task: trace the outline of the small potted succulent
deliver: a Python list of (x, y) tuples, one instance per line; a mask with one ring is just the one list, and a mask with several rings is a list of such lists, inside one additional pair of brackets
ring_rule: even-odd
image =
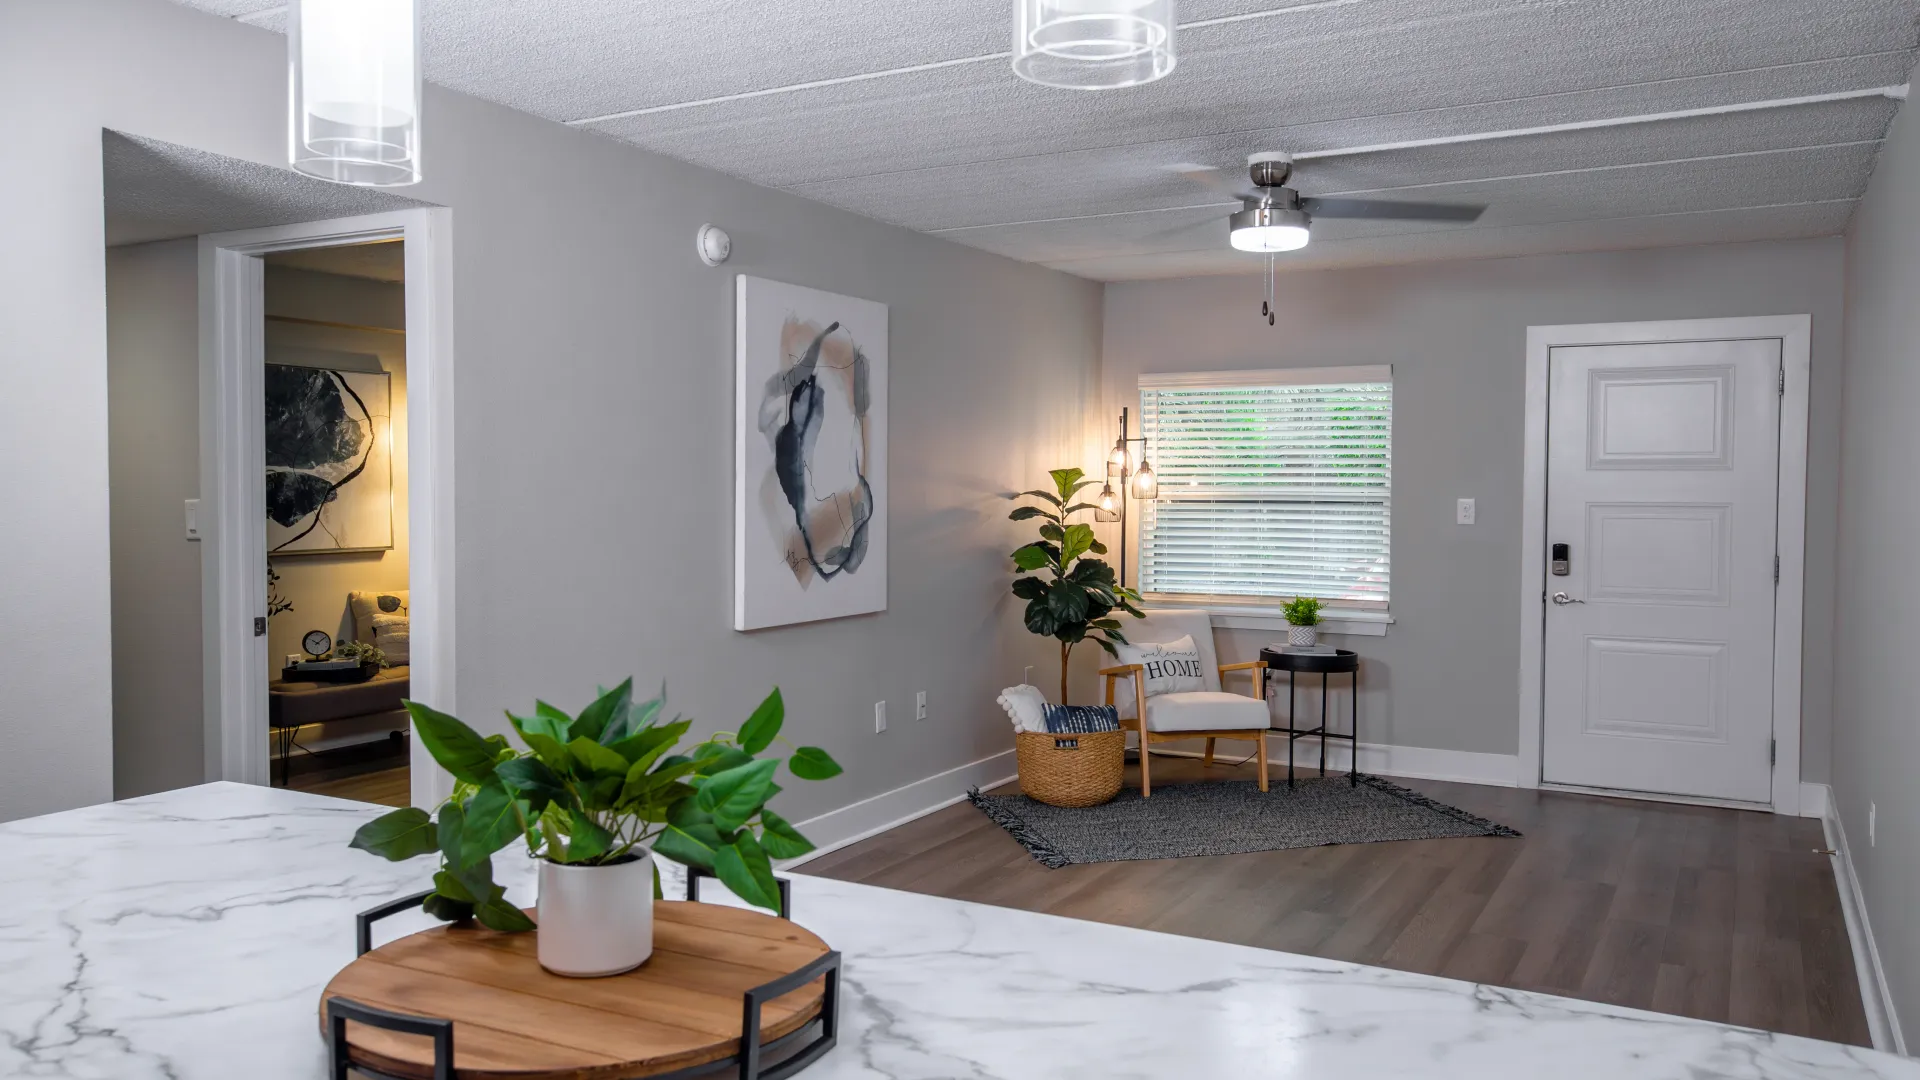
[[(483, 737), (456, 718), (411, 701), (406, 703), (422, 743), (455, 780), (454, 792), (433, 817), (417, 807), (395, 810), (358, 829), (351, 845), (396, 861), (437, 852), (442, 863), (422, 908), (449, 922), (474, 919), (491, 929), (513, 933), (537, 928), (493, 880), (491, 856), (517, 841), (540, 862), (537, 953), (542, 966), (556, 974), (585, 977), (619, 974), (643, 963), (652, 951), (652, 901), (661, 891), (653, 853), (712, 873), (747, 902), (777, 911), (778, 891), (770, 862), (811, 852), (813, 844), (765, 804), (781, 789), (773, 780), (783, 758), (761, 756), (779, 737), (785, 706), (776, 688), (736, 732), (719, 732), (682, 753), (673, 752), (692, 725), (688, 719), (661, 722), (665, 695), (635, 703), (630, 678), (573, 716), (539, 701), (532, 716), (507, 715), (529, 749), (516, 751), (501, 734)], [(789, 773), (803, 780), (825, 780), (842, 768), (822, 749), (802, 746), (784, 758)]]
[(1321, 620), (1321, 601), (1311, 597), (1299, 597), (1284, 605), (1281, 611), (1289, 625), (1289, 646), (1309, 648), (1317, 645), (1317, 627)]

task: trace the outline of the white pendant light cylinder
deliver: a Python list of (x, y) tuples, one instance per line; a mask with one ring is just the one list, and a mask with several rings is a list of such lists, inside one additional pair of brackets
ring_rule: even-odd
[(1175, 0), (1016, 0), (1012, 67), (1020, 77), (1045, 86), (1074, 89), (1110, 89), (1151, 82), (1172, 73), (1176, 63)]
[(289, 49), (291, 72), (291, 164), (296, 171), (334, 182), (358, 186), (405, 186), (420, 181), (421, 50), (416, 0), (294, 0), (289, 13)]

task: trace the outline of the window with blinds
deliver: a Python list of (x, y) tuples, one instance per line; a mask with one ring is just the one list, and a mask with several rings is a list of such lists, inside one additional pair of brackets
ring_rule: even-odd
[(1391, 368), (1379, 367), (1142, 376), (1140, 387), (1145, 454), (1158, 479), (1158, 499), (1141, 504), (1139, 585), (1144, 593), (1189, 599), (1283, 600), (1306, 595), (1347, 607), (1386, 609), (1390, 582)]

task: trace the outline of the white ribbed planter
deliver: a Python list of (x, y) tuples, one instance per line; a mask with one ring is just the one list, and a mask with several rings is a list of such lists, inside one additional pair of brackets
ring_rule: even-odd
[(1317, 625), (1289, 625), (1289, 645), (1297, 647), (1311, 647), (1317, 644)]
[(540, 966), (555, 974), (574, 977), (595, 977), (615, 975), (636, 968), (650, 957), (653, 943), (653, 862), (650, 851), (636, 848), (639, 858), (612, 866), (575, 866), (542, 860), (539, 877), (537, 949)]

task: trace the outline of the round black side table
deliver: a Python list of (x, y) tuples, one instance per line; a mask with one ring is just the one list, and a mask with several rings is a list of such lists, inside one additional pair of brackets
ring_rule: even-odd
[[(1294, 743), (1299, 737), (1316, 736), (1321, 740), (1320, 776), (1326, 774), (1326, 747), (1328, 739), (1348, 741), (1351, 745), (1349, 786), (1357, 786), (1357, 714), (1359, 657), (1353, 650), (1338, 649), (1332, 654), (1291, 653), (1274, 648), (1263, 648), (1259, 658), (1266, 662), (1266, 674), (1270, 677), (1273, 672), (1284, 671), (1288, 674), (1289, 701), (1286, 733), (1288, 737), (1288, 787), (1294, 787)], [(1320, 726), (1312, 729), (1296, 729), (1295, 724), (1295, 676), (1300, 673), (1318, 673), (1322, 675), (1322, 694)], [(1328, 680), (1331, 674), (1349, 674), (1352, 683), (1349, 732), (1344, 734), (1327, 731)], [(1266, 687), (1262, 686), (1262, 698), (1266, 697)]]

